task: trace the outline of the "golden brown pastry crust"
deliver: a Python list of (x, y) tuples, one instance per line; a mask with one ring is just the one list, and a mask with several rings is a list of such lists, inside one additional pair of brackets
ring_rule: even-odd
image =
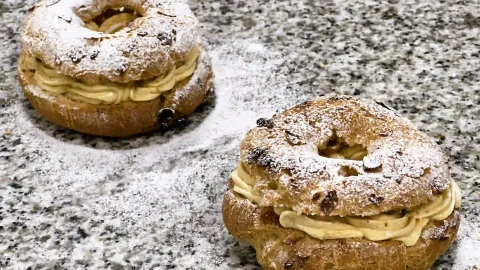
[[(330, 216), (369, 216), (393, 210), (410, 209), (419, 205), (432, 201), (435, 196), (450, 186), (451, 180), (446, 159), (436, 142), (417, 129), (412, 123), (384, 105), (363, 99), (359, 99), (345, 96), (334, 96), (321, 98), (298, 105), (282, 113), (274, 115), (272, 119), (259, 119), (257, 127), (250, 130), (241, 145), (241, 160), (247, 171), (256, 181), (254, 188), (262, 198), (259, 205), (263, 207), (282, 206), (307, 215)], [(349, 145), (363, 145), (369, 154), (361, 161), (329, 158), (320, 156), (319, 152), (334, 136), (340, 137)], [(343, 175), (344, 170), (353, 171), (353, 175)]]
[[(105, 80), (122, 83), (149, 79), (163, 74), (175, 66), (175, 62), (184, 59), (193, 47), (201, 44), (201, 34), (198, 21), (186, 3), (180, 0), (99, 0), (85, 1), (55, 0), (44, 0), (35, 5), (25, 23), (22, 44), (23, 48), (46, 65), (54, 69), (61, 74), (81, 80), (89, 84), (99, 83)], [(117, 9), (126, 7), (135, 11), (141, 16), (128, 24), (126, 28), (114, 34), (100, 33), (89, 29), (85, 26), (108, 9)]]
[(317, 240), (299, 230), (284, 228), (279, 224), (279, 219), (271, 207), (260, 207), (230, 190), (226, 193), (223, 203), (223, 216), (225, 225), (233, 236), (249, 243), (255, 248), (258, 262), (264, 269), (275, 270), (301, 269), (306, 270), (340, 269), (345, 270), (373, 269), (410, 270), (427, 270), (439, 256), (446, 251), (456, 237), (460, 221), (459, 213), (456, 209), (445, 221), (430, 221), (423, 230), (420, 239), (414, 246), (408, 247), (398, 241), (391, 240), (375, 242), (364, 239)]
[(198, 67), (193, 76), (179, 83), (175, 87), (158, 98), (145, 102), (128, 102), (112, 105), (96, 105), (75, 101), (60, 95), (52, 94), (42, 90), (37, 86), (34, 77), (34, 72), (28, 70), (25, 60), (26, 52), (22, 50), (18, 67), (19, 79), (25, 94), (39, 114), (55, 124), (87, 134), (112, 137), (125, 137), (148, 132), (168, 126), (180, 118), (187, 116), (194, 112), (197, 107), (205, 101), (213, 86), (213, 78), (210, 60), (206, 54), (199, 59)]

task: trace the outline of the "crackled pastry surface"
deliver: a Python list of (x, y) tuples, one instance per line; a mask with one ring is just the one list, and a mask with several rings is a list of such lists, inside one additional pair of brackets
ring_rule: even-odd
[(270, 119), (259, 119), (258, 126), (250, 131), (241, 145), (241, 163), (231, 176), (234, 191), (261, 207), (273, 207), (282, 227), (300, 230), (317, 239), (365, 238), (372, 241), (397, 240), (408, 246), (413, 246), (418, 240), (424, 227), (431, 221), (446, 220), (461, 203), (460, 189), (450, 177), (444, 156), (434, 141), (418, 130), (407, 120), (385, 106), (370, 101), (341, 96), (323, 98), (301, 104)]
[[(39, 59), (47, 66), (66, 76), (91, 84), (100, 82), (105, 79), (115, 83), (129, 83), (135, 81), (148, 80), (166, 74), (174, 68), (178, 63), (187, 58), (193, 47), (201, 44), (201, 32), (199, 28), (197, 19), (184, 1), (157, 0), (148, 1), (138, 0), (123, 0), (111, 1), (101, 0), (67, 1), (43, 1), (37, 4), (33, 9), (25, 24), (22, 40), (23, 45), (30, 55)], [(97, 26), (95, 19), (104, 14), (109, 8), (123, 10), (123, 6), (133, 10), (135, 14), (127, 13), (121, 13), (106, 19)]]
[(421, 132), (409, 121), (394, 111), (371, 101), (340, 96), (329, 98), (323, 98), (298, 105), (269, 119), (260, 119), (257, 127), (249, 131), (242, 143), (240, 161), (255, 181), (255, 190), (259, 192), (259, 205), (263, 207), (284, 207), (301, 214), (319, 216), (371, 216), (394, 210), (411, 209), (434, 200), (451, 186), (452, 181), (448, 170), (447, 161), (438, 145), (425, 134)]
[[(165, 16), (157, 14), (156, 18), (149, 13), (160, 10), (155, 6), (144, 4), (136, 7), (140, 12), (133, 11), (127, 12), (123, 7), (117, 11), (108, 9), (94, 20), (92, 14), (82, 15), (82, 8), (74, 3), (63, 1), (52, 5), (57, 7), (53, 8), (47, 4), (39, 7), (27, 23), (27, 34), (24, 38), (26, 49), (30, 51), (26, 62), (29, 69), (35, 72), (35, 81), (42, 90), (55, 94), (61, 94), (72, 99), (92, 104), (116, 104), (127, 101), (139, 102), (152, 100), (158, 97), (163, 93), (174, 88), (175, 84), (190, 77), (195, 71), (200, 53), (200, 48), (198, 44), (185, 45), (180, 50), (190, 47), (189, 52), (184, 55), (179, 55), (174, 58), (164, 53), (175, 54), (175, 48), (179, 49), (181, 45), (176, 45), (177, 37), (177, 26), (174, 20), (162, 27), (149, 28), (150, 33), (157, 33), (156, 41), (160, 41), (160, 47), (151, 42), (147, 42), (140, 48), (140, 40), (149, 40), (149, 35), (145, 28), (153, 21)], [(123, 81), (119, 82), (110, 76), (118, 73), (119, 69), (109, 74), (103, 73), (107, 69), (126, 62), (122, 58), (132, 59), (140, 51), (156, 51), (164, 58), (154, 65), (168, 65), (154, 72), (164, 72), (152, 78), (141, 80)], [(79, 43), (86, 42), (81, 48), (75, 49), (76, 44), (72, 44), (70, 52), (65, 52), (65, 56), (71, 55), (69, 60), (61, 60), (60, 55), (65, 48), (54, 47), (49, 51), (38, 54), (38, 35), (28, 35), (36, 32), (46, 37), (41, 43), (58, 43), (68, 47), (73, 39)], [(77, 25), (76, 29), (67, 37), (50, 40), (52, 32), (59, 33), (58, 24), (66, 26)], [(130, 44), (126, 51), (105, 43), (110, 40), (123, 40), (124, 44)], [(144, 66), (143, 70), (151, 69), (151, 57), (139, 59), (135, 66)], [(94, 80), (77, 75), (100, 69), (97, 74), (114, 81), (99, 77)], [(42, 12), (47, 12), (49, 17), (43, 22), (36, 26), (30, 24), (31, 21), (38, 21), (46, 16)], [(110, 55), (108, 59), (102, 59), (102, 55), (120, 52), (122, 57)], [(78, 69), (87, 62), (90, 64), (74, 74), (68, 73), (73, 69)], [(95, 3), (90, 3), (90, 12), (96, 14)], [(169, 25), (174, 27), (167, 35), (163, 28)], [(56, 58), (54, 65), (49, 64), (50, 53)], [(124, 63), (120, 73), (128, 73), (128, 66)], [(96, 3), (104, 6), (102, 10), (109, 6), (108, 1)], [(97, 40), (104, 40), (103, 44), (96, 45), (91, 43)], [(119, 13), (105, 18), (107, 11)], [(84, 20), (74, 23), (74, 17)], [(181, 10), (171, 3), (177, 13)], [(87, 59), (86, 51), (92, 51)], [(135, 0), (125, 4), (134, 5)], [(63, 13), (56, 17), (52, 13)], [(65, 16), (70, 10), (73, 14)], [(68, 34), (63, 29), (61, 33)], [(73, 62), (73, 67), (67, 62)], [(179, 41), (186, 38), (179, 37)], [(111, 66), (105, 67), (105, 63)], [(168, 64), (173, 61), (173, 65)]]

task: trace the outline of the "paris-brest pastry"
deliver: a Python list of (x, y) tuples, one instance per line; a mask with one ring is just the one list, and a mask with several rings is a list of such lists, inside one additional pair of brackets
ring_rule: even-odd
[(32, 8), (26, 21), (22, 38), (22, 48), (18, 71), (21, 84), (27, 97), (39, 114), (56, 124), (85, 133), (104, 136), (123, 137), (147, 132), (169, 126), (178, 119), (189, 115), (204, 102), (212, 87), (212, 73), (210, 61), (203, 43), (197, 19), (184, 1), (160, 0), (47, 0), (39, 3)]
[(226, 226), (233, 236), (251, 244), (256, 251), (258, 263), (265, 269), (427, 269), (454, 241), (459, 225), (460, 189), (450, 176), (446, 158), (435, 141), (417, 129), (412, 123), (384, 105), (370, 101), (343, 96), (332, 96), (303, 103), (274, 116), (270, 119), (259, 119), (256, 127), (250, 130), (241, 144), (241, 154), (238, 166), (231, 175), (229, 187), (223, 202), (223, 215)]

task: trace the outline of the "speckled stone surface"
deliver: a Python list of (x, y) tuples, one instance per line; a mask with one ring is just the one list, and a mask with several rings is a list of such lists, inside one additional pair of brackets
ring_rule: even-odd
[(433, 269), (477, 269), (480, 264), (480, 134), (480, 5), (475, 1), (250, 1), (212, 0), (192, 2), (191, 6), (206, 31), (216, 75), (216, 95), (186, 122), (169, 131), (131, 139), (115, 140), (84, 136), (55, 126), (41, 119), (24, 98), (17, 81), (16, 68), (22, 22), (34, 0), (5, 0), (0, 2), (0, 40), (2, 45), (0, 72), (0, 268), (13, 269), (258, 269), (253, 249), (233, 239), (224, 228), (221, 215), (221, 203), (229, 174), (237, 163), (239, 142), (258, 117), (267, 116), (303, 101), (334, 92), (371, 98), (384, 103), (404, 114), (422, 130), (436, 139), (450, 159), (451, 173), (463, 191), (462, 222), (457, 242), (434, 265)]

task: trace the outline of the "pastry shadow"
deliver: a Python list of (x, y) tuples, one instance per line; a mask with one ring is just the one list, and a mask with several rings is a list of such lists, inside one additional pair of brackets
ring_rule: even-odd
[(442, 269), (443, 269), (442, 266), (448, 265), (452, 262), (456, 262), (457, 261), (458, 245), (458, 241), (463, 241), (458, 239), (458, 235), (457, 234), (457, 238), (453, 243), (448, 249), (448, 250), (439, 257), (430, 268), (431, 270)]
[(257, 262), (256, 257), (256, 253), (253, 247), (248, 244), (235, 240), (236, 242), (231, 248), (229, 254), (231, 262), (229, 265), (231, 269), (235, 269), (262, 270), (261, 266)]
[(116, 138), (97, 136), (80, 133), (54, 124), (45, 119), (40, 115), (36, 111), (26, 98), (22, 103), (22, 108), (29, 122), (30, 122), (43, 133), (55, 139), (65, 143), (104, 150), (126, 150), (147, 147), (151, 145), (158, 145), (166, 143), (174, 137), (181, 136), (196, 128), (207, 118), (216, 106), (217, 98), (214, 90), (208, 97), (205, 103), (199, 106), (193, 114), (184, 119), (179, 120), (166, 130), (160, 130), (126, 138)]

